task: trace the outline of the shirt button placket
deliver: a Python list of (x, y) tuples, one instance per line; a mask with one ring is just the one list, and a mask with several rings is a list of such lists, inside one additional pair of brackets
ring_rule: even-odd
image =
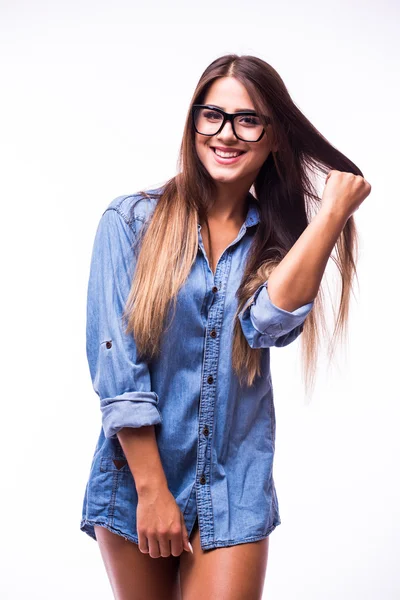
[(218, 281), (218, 285), (213, 285), (211, 289), (214, 297), (209, 309), (206, 328), (208, 333), (205, 339), (203, 376), (203, 383), (201, 393), (201, 409), (199, 414), (201, 435), (199, 437), (198, 476), (197, 500), (199, 505), (199, 519), (201, 523), (201, 534), (204, 542), (212, 541), (214, 536), (213, 523), (213, 517), (210, 488), (210, 455), (207, 459), (207, 450), (211, 442), (213, 429), (214, 409), (216, 393), (216, 380), (218, 364), (219, 346), (219, 329), (222, 323), (224, 303), (224, 297), (225, 283), (229, 253), (220, 258), (214, 278), (214, 282)]

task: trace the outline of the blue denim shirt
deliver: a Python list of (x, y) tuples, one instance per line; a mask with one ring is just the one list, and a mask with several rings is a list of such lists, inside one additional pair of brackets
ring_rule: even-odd
[(136, 522), (137, 494), (134, 481), (116, 433), (122, 428), (154, 425), (159, 451), (169, 488), (182, 512), (190, 536), (197, 515), (202, 550), (256, 541), (265, 538), (281, 522), (273, 476), (273, 462), (275, 446), (275, 417), (273, 389), (270, 371), (270, 347), (288, 345), (300, 335), (305, 318), (313, 306), (313, 301), (291, 312), (275, 306), (269, 298), (267, 281), (260, 285), (239, 317), (243, 333), (252, 348), (262, 348), (262, 376), (256, 379), (255, 386), (241, 388), (231, 365), (231, 352), (234, 314), (237, 308), (235, 293), (240, 283), (246, 258), (259, 220), (258, 201), (251, 195), (247, 216), (236, 238), (220, 256), (214, 276), (209, 264), (198, 223), (198, 255), (187, 280), (179, 292), (175, 317), (171, 327), (162, 338), (159, 358), (148, 364), (139, 360), (133, 336), (124, 334), (122, 314), (130, 288), (136, 260), (132, 246), (141, 227), (152, 216), (157, 200), (135, 194), (116, 197), (107, 207), (100, 218), (93, 246), (87, 296), (87, 355), (93, 387), (99, 399), (102, 423), (85, 491), (80, 529), (96, 540), (93, 524), (101, 525), (138, 544)]

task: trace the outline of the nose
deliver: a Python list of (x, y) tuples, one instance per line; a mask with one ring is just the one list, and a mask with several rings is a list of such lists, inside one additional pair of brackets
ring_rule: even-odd
[(231, 122), (227, 120), (224, 126), (220, 132), (219, 132), (217, 137), (221, 137), (222, 139), (227, 138), (227, 139), (232, 138), (236, 138), (235, 133), (234, 135), (233, 127)]

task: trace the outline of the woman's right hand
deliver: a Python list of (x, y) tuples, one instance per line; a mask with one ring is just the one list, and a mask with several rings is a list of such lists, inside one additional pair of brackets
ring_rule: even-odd
[(167, 487), (159, 486), (139, 493), (136, 517), (139, 542), (139, 548), (142, 553), (147, 553), (153, 558), (173, 556), (179, 556), (183, 550), (193, 552), (182, 513), (174, 497)]

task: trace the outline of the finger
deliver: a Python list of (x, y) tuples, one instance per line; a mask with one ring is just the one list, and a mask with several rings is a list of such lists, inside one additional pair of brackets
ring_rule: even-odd
[(170, 556), (171, 552), (170, 542), (169, 538), (164, 535), (163, 536), (159, 536), (158, 540), (158, 544), (160, 549), (160, 552), (162, 557), (166, 557)]
[(149, 553), (148, 541), (146, 536), (142, 533), (138, 532), (138, 543), (139, 549), (142, 553), (147, 554)]
[(182, 543), (185, 550), (189, 550), (193, 553), (189, 539), (189, 537), (188, 533), (184, 519), (183, 515), (181, 512), (181, 517), (182, 533), (181, 537), (182, 539)]
[(153, 558), (159, 558), (161, 555), (158, 540), (155, 534), (153, 535), (148, 535), (149, 555)]
[(182, 537), (182, 533), (180, 530), (177, 534), (171, 535), (170, 541), (171, 545), (171, 554), (174, 556), (179, 556), (183, 553), (184, 547)]

